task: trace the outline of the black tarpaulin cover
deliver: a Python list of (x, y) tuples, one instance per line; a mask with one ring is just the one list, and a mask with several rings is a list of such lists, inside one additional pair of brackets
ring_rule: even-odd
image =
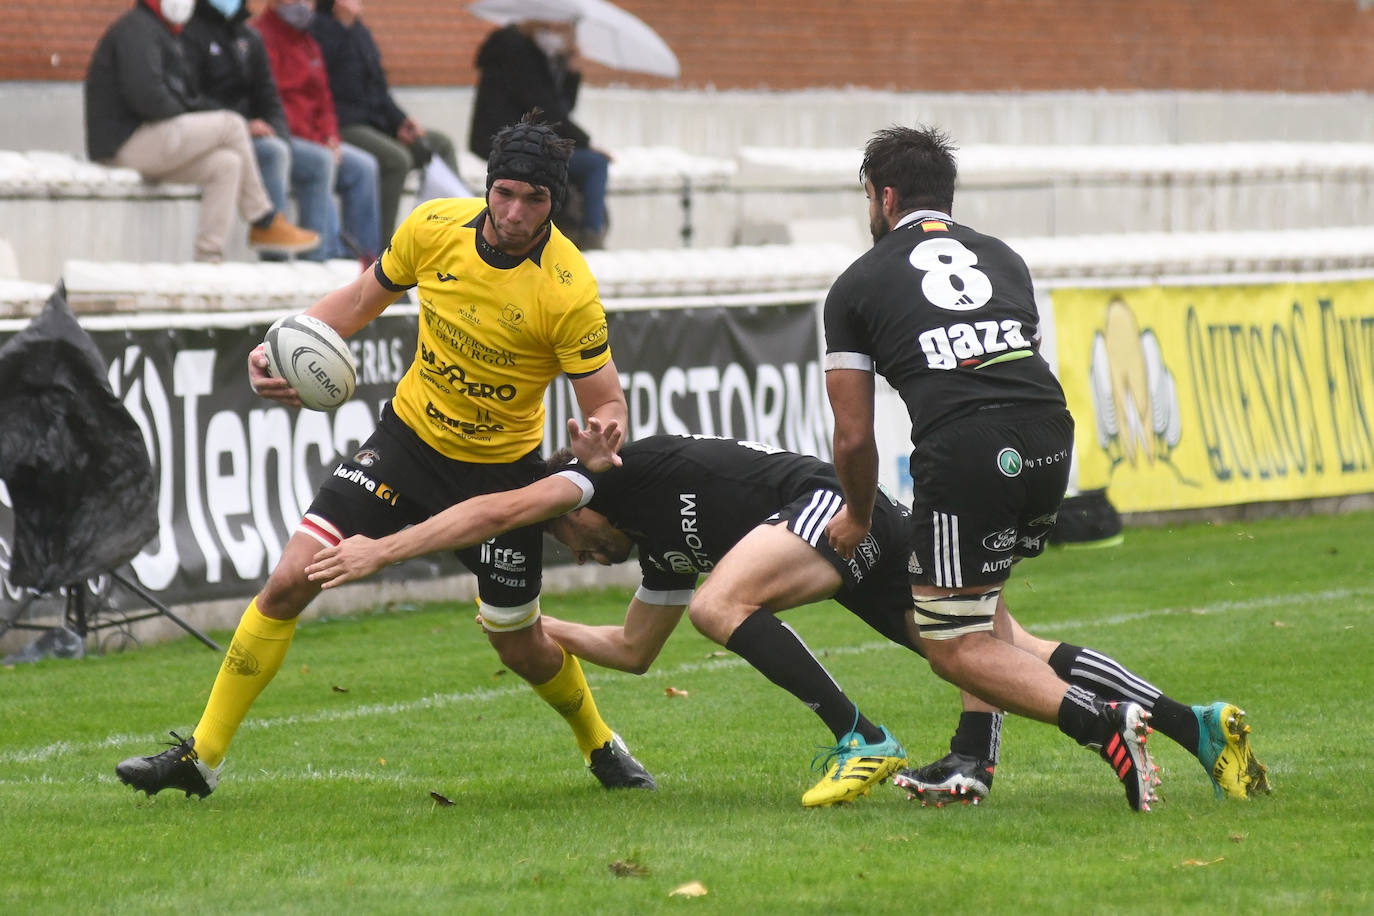
[(0, 479), (5, 480), (14, 508), (14, 541), (10, 577), (12, 583), (45, 591), (80, 582), (130, 561), (157, 531), (156, 498), (150, 462), (139, 428), (109, 386), (104, 359), (66, 304), (65, 291), (59, 284), (42, 313), (0, 349)]

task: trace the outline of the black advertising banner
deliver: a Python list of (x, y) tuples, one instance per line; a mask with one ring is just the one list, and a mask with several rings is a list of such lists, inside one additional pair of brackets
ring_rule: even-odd
[[(360, 371), (355, 397), (331, 413), (287, 409), (256, 398), (248, 384), (244, 362), (276, 314), (168, 316), (164, 323), (142, 315), (125, 323), (106, 316), (82, 321), (106, 361), (110, 386), (137, 423), (152, 461), (159, 530), (130, 564), (139, 583), (169, 605), (254, 595), (266, 578), (322, 479), (334, 469), (336, 455), (353, 451), (372, 432), (377, 414), (415, 355), (416, 309), (397, 305), (349, 340)], [(737, 436), (826, 457), (830, 456), (814, 302), (785, 305), (685, 308), (611, 312), (612, 349), (630, 407), (631, 438), (662, 432)], [(566, 445), (565, 420), (577, 413), (570, 383), (562, 378), (549, 391), (546, 449)], [(0, 492), (0, 604), (19, 600), (23, 593), (7, 579), (13, 523), (8, 493)], [(391, 576), (451, 574), (462, 568), (446, 555), (391, 570)]]

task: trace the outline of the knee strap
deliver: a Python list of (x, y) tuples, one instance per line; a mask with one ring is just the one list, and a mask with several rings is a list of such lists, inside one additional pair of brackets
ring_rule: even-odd
[(537, 597), (531, 601), (515, 607), (499, 607), (479, 602), (482, 625), (486, 631), (500, 633), (518, 631), (532, 626), (540, 616), (539, 602)]
[(914, 601), (916, 610), (914, 616), (922, 637), (928, 639), (950, 639), (973, 633), (993, 630), (994, 619), (1000, 586), (980, 594), (959, 594), (936, 597), (916, 597)]

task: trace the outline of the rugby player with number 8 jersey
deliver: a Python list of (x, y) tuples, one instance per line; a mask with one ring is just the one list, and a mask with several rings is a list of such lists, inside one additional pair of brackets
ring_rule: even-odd
[[(851, 557), (870, 529), (877, 488), (878, 456), (875, 435), (875, 374), (883, 376), (905, 403), (911, 423), (912, 528), (911, 587), (921, 642), (934, 671), (985, 702), (971, 706), (992, 724), (1003, 709), (1051, 724), (1107, 761), (1124, 786), (1131, 809), (1145, 812), (1157, 798), (1158, 775), (1147, 744), (1155, 692), (1117, 690), (1127, 671), (1110, 661), (1111, 677), (1088, 689), (1094, 679), (1071, 676), (1086, 650), (1059, 652), (1054, 667), (1034, 651), (1057, 644), (1026, 639), (1018, 646), (1002, 592), (1013, 562), (1042, 553), (1067, 486), (1074, 429), (1059, 382), (1036, 348), (1038, 316), (1030, 273), (1021, 257), (1002, 241), (957, 223), (951, 216), (957, 170), (952, 142), (935, 127), (890, 127), (874, 134), (865, 149), (859, 176), (867, 196), (873, 246), (834, 282), (824, 305), (826, 388), (835, 419), (834, 460), (846, 501), (826, 530), (838, 555)], [(1249, 747), (1244, 714), (1228, 703), (1194, 708), (1198, 756), (1220, 787), (1243, 784), (1241, 795), (1268, 790), (1267, 780)], [(989, 728), (990, 740), (981, 753), (941, 761), (894, 778), (917, 791), (987, 793), (996, 756), (996, 729)]]

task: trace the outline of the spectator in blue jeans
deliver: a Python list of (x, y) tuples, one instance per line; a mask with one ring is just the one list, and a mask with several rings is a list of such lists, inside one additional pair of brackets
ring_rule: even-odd
[(260, 36), (245, 24), (249, 14), (243, 0), (197, 0), (195, 11), (181, 35), (189, 65), (200, 96), (226, 109), (238, 112), (247, 120), (251, 141), (268, 196), (279, 211), (286, 212), (288, 187), (297, 199), (300, 224), (319, 233), (322, 245), (304, 257), (315, 260), (356, 256), (340, 239), (338, 206), (334, 194), (337, 176), (332, 153), (325, 146), (291, 136)]
[(358, 249), (357, 255), (370, 258), (379, 254), (384, 244), (380, 214), (379, 163), (369, 152), (342, 140), (324, 60), (319, 46), (307, 29), (315, 11), (307, 0), (266, 0), (265, 9), (249, 23), (260, 34), (292, 136), (328, 147), (337, 169), (336, 189), (342, 200), (342, 237)]

